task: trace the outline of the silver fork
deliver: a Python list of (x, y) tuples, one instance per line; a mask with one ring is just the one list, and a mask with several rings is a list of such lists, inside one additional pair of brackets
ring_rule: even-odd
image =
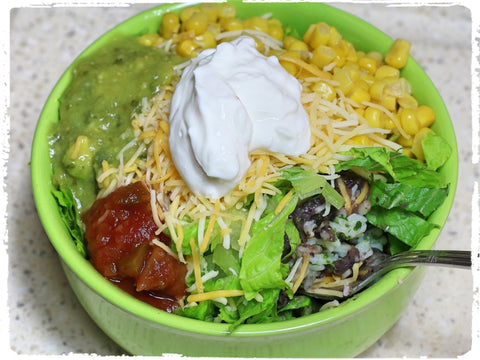
[(344, 296), (334, 295), (316, 294), (312, 292), (304, 291), (305, 294), (320, 298), (327, 300), (342, 299), (349, 297), (362, 290), (388, 272), (396, 268), (418, 266), (442, 266), (460, 268), (466, 269), (471, 268), (472, 263), (471, 258), (471, 251), (447, 250), (413, 250), (390, 255), (382, 253), (376, 253), (366, 259), (359, 269), (357, 280), (348, 284), (344, 288), (340, 289)]

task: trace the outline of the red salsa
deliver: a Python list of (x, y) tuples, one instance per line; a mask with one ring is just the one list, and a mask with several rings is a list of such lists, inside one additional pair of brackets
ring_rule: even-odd
[(142, 182), (137, 182), (119, 188), (106, 197), (96, 200), (92, 206), (82, 217), (86, 228), (85, 235), (88, 255), (94, 267), (107, 279), (135, 297), (165, 311), (172, 312), (178, 305), (178, 301), (186, 295), (186, 286), (185, 282), (186, 266), (162, 248), (152, 243), (152, 240), (157, 239), (170, 247), (170, 238), (163, 233), (156, 235), (157, 226), (154, 221), (150, 201), (150, 194), (146, 185)]

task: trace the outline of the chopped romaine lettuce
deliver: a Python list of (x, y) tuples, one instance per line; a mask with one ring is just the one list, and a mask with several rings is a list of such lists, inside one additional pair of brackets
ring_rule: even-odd
[(242, 257), (239, 277), (241, 286), (245, 293), (245, 298), (249, 300), (253, 299), (258, 292), (263, 289), (285, 289), (288, 285), (284, 280), (288, 269), (281, 261), (284, 245), (284, 239), (287, 220), (288, 216), (292, 213), (298, 201), (298, 197), (294, 195), (287, 203), (279, 214), (272, 213), (257, 222), (252, 230), (252, 236), (247, 243)]
[(387, 209), (391, 209), (397, 207), (413, 212), (417, 212), (424, 216), (428, 216), (440, 206), (448, 195), (448, 187), (444, 188), (432, 188), (416, 187), (408, 184), (396, 183), (387, 183), (377, 180), (370, 183), (370, 201), (372, 205), (377, 205)]
[(439, 226), (428, 222), (426, 218), (443, 203), (449, 192), (449, 187), (442, 175), (416, 160), (382, 147), (374, 147), (370, 148), (353, 148), (346, 154), (353, 155), (353, 159), (338, 163), (335, 170), (339, 171), (359, 167), (370, 173), (379, 172), (387, 177), (387, 182), (380, 180), (371, 181), (369, 198), (372, 207), (366, 216), (368, 221), (373, 225), (382, 229), (409, 246), (413, 247), (434, 228)]
[(450, 146), (441, 136), (437, 134), (433, 131), (429, 131), (423, 139), (421, 143), (424, 156), (426, 164), (431, 170), (436, 170), (441, 167), (448, 159), (451, 156), (452, 150)]
[(380, 228), (393, 235), (397, 238), (411, 247), (415, 247), (422, 238), (429, 234), (431, 230), (438, 227), (438, 226), (427, 221), (411, 212), (398, 208), (393, 208), (387, 211), (379, 206), (376, 206), (371, 208), (369, 212), (366, 215), (368, 221), (375, 226)]
[(427, 167), (423, 164), (402, 154), (395, 152), (383, 147), (369, 147), (367, 148), (354, 148), (343, 154), (352, 156), (352, 159), (338, 163), (335, 167), (337, 172), (357, 167), (370, 172), (379, 172), (387, 176), (391, 182), (398, 182), (418, 187), (443, 188), (448, 185), (443, 175)]
[(305, 170), (305, 169), (298, 166), (282, 170), (282, 176), (291, 183), (296, 193), (301, 200), (320, 194), (324, 197), (326, 201), (338, 209), (342, 207), (344, 203), (344, 199), (328, 182), (324, 177), (319, 174), (312, 171)]
[(80, 254), (85, 257), (87, 256), (84, 241), (84, 233), (82, 224), (72, 192), (65, 184), (57, 190), (53, 190), (52, 193), (58, 204), (61, 217), (74, 241), (76, 247)]

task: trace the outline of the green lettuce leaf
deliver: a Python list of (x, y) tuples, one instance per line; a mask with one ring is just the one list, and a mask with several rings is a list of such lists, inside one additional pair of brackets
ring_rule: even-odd
[(337, 164), (335, 168), (337, 172), (350, 169), (354, 167), (358, 167), (371, 172), (380, 172), (387, 176), (391, 182), (399, 182), (417, 187), (438, 188), (445, 188), (448, 184), (443, 175), (433, 170), (416, 160), (382, 147), (369, 147), (367, 148), (354, 148), (344, 154), (354, 156), (351, 160), (344, 161)]
[(58, 204), (61, 217), (73, 240), (77, 249), (82, 256), (87, 257), (87, 255), (84, 240), (84, 233), (82, 224), (79, 213), (76, 206), (76, 202), (72, 192), (67, 186), (63, 185), (57, 190), (53, 190), (52, 193)]
[(182, 308), (180, 307), (176, 309), (175, 313), (178, 315), (195, 319), (204, 321), (213, 316), (215, 311), (215, 307), (212, 301), (203, 301), (194, 306), (190, 306)]
[(430, 233), (434, 228), (438, 228), (438, 226), (427, 221), (411, 212), (399, 208), (395, 208), (385, 211), (385, 209), (374, 205), (366, 215), (368, 221), (375, 226), (382, 229), (400, 240), (411, 247), (415, 247), (421, 239)]
[(335, 165), (336, 172), (344, 170), (348, 170), (355, 166), (371, 172), (382, 172), (388, 174), (391, 178), (395, 178), (395, 173), (390, 161), (392, 156), (391, 151), (383, 147), (369, 147), (367, 148), (353, 148), (349, 151), (341, 154), (347, 155), (351, 155), (354, 157), (350, 160), (342, 161)]
[(294, 195), (285, 206), (281, 212), (277, 215), (273, 213), (266, 216), (258, 222), (252, 228), (252, 236), (247, 243), (241, 261), (241, 266), (239, 276), (241, 286), (245, 293), (245, 298), (249, 300), (253, 299), (260, 290), (271, 289), (283, 289), (288, 286), (284, 279), (288, 270), (287, 265), (281, 263), (281, 256), (283, 252), (285, 230), (288, 217), (294, 209), (298, 201), (298, 197)]
[(226, 274), (232, 274), (232, 269), (237, 275), (240, 270), (240, 264), (238, 255), (238, 251), (231, 248), (226, 250), (223, 246), (216, 246), (213, 252), (213, 262)]
[[(369, 223), (382, 229), (407, 245), (413, 247), (434, 228), (439, 227), (424, 220), (442, 204), (449, 192), (449, 186), (442, 174), (437, 172), (416, 160), (382, 147), (373, 147), (369, 148), (354, 148), (344, 154), (352, 155), (352, 159), (336, 164), (336, 171), (347, 170), (358, 167), (372, 174), (369, 199), (373, 207), (366, 216)], [(375, 180), (373, 174), (382, 174), (387, 181)]]
[(250, 323), (265, 323), (274, 321), (278, 318), (277, 313), (277, 305), (278, 297), (280, 293), (280, 289), (266, 289), (259, 293), (262, 298), (262, 301), (253, 300), (241, 302), (238, 306), (238, 310), (240, 315), (239, 319), (234, 323), (231, 329), (245, 322)]
[(409, 184), (395, 183), (388, 183), (378, 180), (370, 183), (370, 192), (369, 199), (372, 205), (377, 205), (383, 208), (388, 209), (399, 207), (405, 210), (413, 212), (417, 212), (426, 217), (430, 215), (434, 211), (443, 203), (449, 192), (448, 187), (444, 188), (432, 188), (416, 187)]
[(279, 308), (279, 313), (282, 312), (301, 309), (302, 308), (310, 307), (312, 304), (312, 300), (309, 296), (299, 295), (301, 296), (296, 296), (288, 302), (285, 306), (280, 309)]
[(433, 131), (429, 131), (423, 139), (421, 143), (423, 152), (425, 159), (426, 164), (431, 170), (436, 170), (442, 166), (448, 159), (452, 153), (452, 149), (445, 139), (444, 139)]
[(282, 176), (291, 183), (296, 193), (301, 200), (320, 194), (324, 197), (326, 201), (339, 210), (344, 204), (344, 199), (329, 183), (324, 177), (319, 174), (300, 167), (293, 167), (282, 170)]
[(301, 240), (299, 232), (292, 219), (288, 219), (286, 225), (285, 229), (285, 233), (288, 238), (290, 245), (290, 250), (288, 253), (284, 255), (284, 258), (287, 258), (292, 255), (295, 251), (297, 247), (297, 246), (301, 244)]

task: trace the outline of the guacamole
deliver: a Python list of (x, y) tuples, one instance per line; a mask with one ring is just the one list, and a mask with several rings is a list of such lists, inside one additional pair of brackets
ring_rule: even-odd
[[(105, 46), (74, 64), (71, 83), (59, 99), (59, 121), (51, 131), (51, 151), (53, 171), (53, 183), (57, 186), (65, 185), (71, 189), (81, 212), (91, 206), (98, 190), (95, 179), (97, 171), (101, 168), (104, 159), (112, 166), (119, 165), (117, 155), (124, 146), (134, 139), (131, 123), (132, 114), (141, 108), (142, 98), (150, 99), (162, 86), (175, 80), (173, 66), (186, 60), (182, 57), (170, 54), (160, 49), (140, 44), (136, 37), (118, 37)], [(128, 149), (124, 156), (129, 156)]]

